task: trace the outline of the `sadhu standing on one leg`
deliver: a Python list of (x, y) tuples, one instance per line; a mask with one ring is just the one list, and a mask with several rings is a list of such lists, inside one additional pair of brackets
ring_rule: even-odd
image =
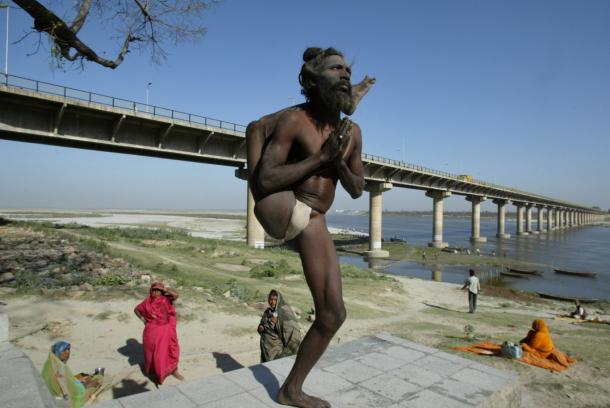
[(254, 212), (267, 233), (275, 238), (291, 242), (298, 248), (306, 281), (311, 291), (315, 308), (316, 319), (302, 341), (292, 369), (279, 391), (277, 400), (280, 404), (307, 408), (330, 407), (328, 402), (304, 393), (302, 388), (305, 379), (344, 321), (346, 313), (342, 295), (341, 275), (336, 252), (326, 224), (325, 215), (334, 199), (338, 181), (353, 198), (359, 198), (364, 188), (363, 165), (361, 161), (362, 141), (360, 127), (346, 118), (341, 119), (341, 113), (351, 114), (360, 100), (376, 80), (367, 77), (352, 89), (351, 69), (340, 52), (334, 49), (308, 48), (303, 55), (303, 64), (299, 78), (307, 102), (264, 117), (248, 126), (246, 133), (248, 155), (249, 183), (255, 202)]
[(179, 353), (179, 347), (176, 328), (176, 311), (173, 303), (178, 299), (178, 293), (171, 289), (166, 287), (160, 282), (156, 282), (151, 285), (149, 296), (134, 309), (135, 314), (145, 325), (143, 333), (143, 343), (145, 359), (145, 374), (152, 376), (157, 384), (162, 384), (166, 377), (171, 374), (179, 380), (184, 379), (178, 371)]

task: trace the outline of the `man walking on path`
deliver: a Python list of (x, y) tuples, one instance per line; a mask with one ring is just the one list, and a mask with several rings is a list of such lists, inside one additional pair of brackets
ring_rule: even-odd
[(476, 311), (477, 297), (480, 290), (480, 286), (479, 279), (476, 275), (474, 270), (470, 268), (469, 272), (470, 276), (466, 281), (463, 287), (461, 288), (462, 290), (468, 288), (469, 309), (469, 313), (473, 313)]

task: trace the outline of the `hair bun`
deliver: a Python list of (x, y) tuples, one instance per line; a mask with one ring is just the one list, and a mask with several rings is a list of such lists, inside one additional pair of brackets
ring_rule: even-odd
[(323, 49), (322, 49), (318, 47), (309, 47), (304, 51), (303, 56), (303, 60), (304, 62), (308, 62), (313, 59), (321, 53), (323, 52)]

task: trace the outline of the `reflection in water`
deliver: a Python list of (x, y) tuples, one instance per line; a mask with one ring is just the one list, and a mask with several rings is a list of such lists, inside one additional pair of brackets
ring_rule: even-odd
[(367, 262), (368, 266), (368, 268), (376, 270), (384, 269), (385, 268), (392, 263), (392, 262), (386, 259), (380, 258), (369, 258), (365, 256), (366, 257), (363, 257), (364, 262)]
[(433, 265), (432, 271), (432, 275), (431, 279), (438, 282), (442, 282), (442, 278), (443, 268), (441, 265)]

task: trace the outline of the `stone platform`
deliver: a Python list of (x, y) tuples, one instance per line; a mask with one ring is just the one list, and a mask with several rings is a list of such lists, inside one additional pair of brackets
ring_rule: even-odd
[[(334, 408), (360, 407), (364, 408), (441, 407), (520, 407), (521, 399), (518, 378), (513, 374), (483, 365), (473, 361), (382, 333), (329, 348), (310, 374), (304, 385), (305, 392), (327, 399)], [(134, 395), (94, 405), (98, 408), (188, 408), (194, 407), (217, 408), (251, 408), (282, 407), (274, 401), (278, 389), (294, 364), (294, 356), (228, 372), (204, 379), (189, 381), (174, 387), (163, 387), (159, 390)]]

